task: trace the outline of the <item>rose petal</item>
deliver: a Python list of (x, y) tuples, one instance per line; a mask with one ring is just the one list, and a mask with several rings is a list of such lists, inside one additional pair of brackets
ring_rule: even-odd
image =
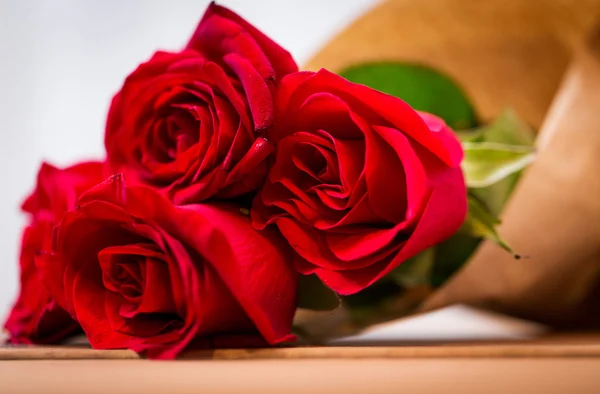
[(359, 270), (336, 271), (316, 268), (314, 271), (327, 285), (340, 294), (353, 294), (369, 286), (406, 260), (429, 247), (445, 240), (458, 230), (465, 218), (466, 212), (466, 201), (463, 175), (460, 169), (449, 169), (445, 179), (435, 189), (432, 194), (421, 219), (410, 237), (399, 251), (394, 256)]
[(428, 149), (450, 166), (455, 167), (459, 166), (463, 156), (462, 149), (457, 139), (449, 128), (430, 130), (426, 121), (413, 109), (405, 102), (395, 97), (387, 95), (366, 86), (352, 83), (322, 68), (318, 73), (307, 73), (283, 80), (276, 101), (283, 100), (276, 108), (297, 107), (297, 105), (290, 106), (289, 100), (293, 100), (292, 96), (297, 97), (307, 97), (316, 91), (333, 95), (338, 97), (356, 112), (375, 120), (373, 124), (379, 124), (401, 130), (420, 144)]
[(247, 59), (243, 58), (237, 54), (229, 54), (224, 57), (225, 62), (229, 65), (236, 74), (242, 83), (252, 115), (254, 123), (254, 130), (260, 130), (265, 129), (271, 126), (273, 121), (273, 99), (269, 88), (263, 79), (252, 66), (252, 65)]
[[(224, 206), (208, 205), (195, 205), (184, 208), (188, 214), (180, 216), (179, 225), (180, 232), (189, 238), (189, 243), (201, 250), (206, 260), (220, 276), (269, 343), (274, 344), (294, 339), (290, 332), (292, 319), (295, 309), (295, 289), (297, 285), (297, 277), (289, 265), (289, 255), (287, 250), (273, 232), (269, 231), (259, 233), (254, 230), (248, 218)], [(199, 217), (202, 217), (202, 231), (197, 230)], [(193, 211), (198, 215), (190, 215)]]
[(332, 253), (325, 240), (322, 233), (315, 229), (308, 226), (302, 225), (295, 221), (285, 217), (282, 217), (277, 220), (277, 225), (281, 232), (288, 241), (292, 247), (305, 261), (299, 260), (303, 263), (295, 268), (304, 275), (314, 273), (319, 268), (336, 271), (355, 270), (369, 266), (391, 254), (403, 244), (399, 243), (391, 247), (382, 249), (375, 254), (354, 260), (350, 261), (343, 261), (339, 259)]
[(209, 6), (186, 47), (200, 51), (212, 59), (222, 57), (229, 53), (234, 53), (249, 60), (264, 78), (278, 80), (287, 74), (295, 72), (298, 68), (290, 54), (238, 15), (224, 7), (217, 5), (213, 2)]

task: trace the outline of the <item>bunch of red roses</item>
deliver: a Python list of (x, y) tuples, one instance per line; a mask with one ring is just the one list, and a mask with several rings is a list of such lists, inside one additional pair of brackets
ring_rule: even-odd
[(42, 165), (35, 190), (22, 206), (31, 219), (23, 234), (21, 258), (21, 293), (5, 325), (13, 343), (54, 343), (82, 330), (94, 348), (129, 348), (155, 358), (172, 358), (188, 347), (226, 347), (271, 345), (294, 340), (290, 330), (297, 305), (298, 275), (317, 275), (326, 286), (341, 294), (351, 294), (366, 288), (407, 259), (455, 233), (466, 214), (466, 191), (460, 165), (463, 152), (452, 131), (438, 117), (418, 112), (399, 99), (347, 81), (329, 71), (299, 72), (290, 54), (230, 10), (211, 4), (185, 49), (179, 52), (158, 52), (128, 76), (121, 90), (113, 99), (106, 126), (106, 161), (81, 163), (65, 169)]

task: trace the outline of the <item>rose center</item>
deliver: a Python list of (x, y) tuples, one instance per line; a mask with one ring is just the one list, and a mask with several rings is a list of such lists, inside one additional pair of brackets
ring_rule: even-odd
[(131, 245), (106, 247), (97, 255), (101, 267), (103, 283), (106, 289), (120, 296), (121, 302), (121, 315), (126, 318), (133, 318), (140, 314), (156, 313), (161, 314), (175, 314), (176, 310), (169, 280), (164, 279), (170, 277), (168, 258), (153, 244), (140, 243)]
[(339, 169), (336, 153), (328, 146), (306, 142), (296, 144), (292, 159), (297, 168), (310, 177), (311, 182), (316, 186), (320, 185), (329, 186), (340, 186)]
[(171, 162), (175, 160), (178, 155), (186, 151), (195, 144), (198, 143), (201, 124), (199, 120), (188, 110), (181, 108), (170, 108), (168, 112), (154, 121), (152, 132), (148, 134), (147, 148), (156, 161), (163, 163)]

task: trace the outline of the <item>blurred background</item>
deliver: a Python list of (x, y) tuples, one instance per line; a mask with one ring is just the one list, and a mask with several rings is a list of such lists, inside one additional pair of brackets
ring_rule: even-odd
[[(126, 75), (158, 49), (177, 49), (186, 43), (209, 2), (204, 0), (0, 0), (0, 174), (1, 178), (0, 207), (0, 318), (4, 318), (16, 294), (18, 286), (18, 255), (21, 227), (26, 222), (19, 210), (20, 202), (33, 186), (37, 169), (43, 159), (61, 167), (82, 159), (100, 158), (104, 155), (103, 136), (105, 117), (112, 94), (118, 90)], [(377, 2), (373, 0), (220, 0), (220, 4), (230, 7), (290, 51), (300, 66), (334, 34)]]

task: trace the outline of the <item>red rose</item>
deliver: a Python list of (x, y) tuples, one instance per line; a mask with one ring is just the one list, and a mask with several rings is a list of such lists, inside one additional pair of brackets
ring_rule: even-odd
[(24, 201), (22, 209), (30, 215), (30, 222), (23, 232), (20, 266), (21, 289), (18, 298), (11, 311), (5, 324), (12, 343), (41, 344), (55, 343), (80, 330), (79, 326), (64, 309), (57, 305), (46, 288), (41, 276), (35, 265), (34, 256), (50, 246), (53, 226), (59, 221), (66, 210), (75, 208), (76, 198), (84, 191), (102, 180), (102, 163), (91, 162), (80, 164), (61, 170), (44, 163), (39, 171), (36, 190)]
[(195, 346), (245, 346), (257, 338), (273, 344), (295, 339), (290, 333), (296, 300), (297, 274), (288, 264), (290, 250), (275, 232), (258, 232), (253, 229), (250, 218), (241, 214), (239, 208), (222, 204), (175, 206), (154, 190), (145, 186), (125, 187), (119, 174), (82, 195), (77, 210), (66, 213), (55, 233), (53, 253), (42, 256), (39, 262), (46, 282), (57, 301), (79, 321), (92, 346), (99, 349), (127, 348), (142, 352), (153, 358), (172, 358), (191, 344)]
[(233, 12), (213, 4), (209, 8), (185, 50), (178, 53), (157, 52), (148, 62), (141, 65), (126, 80), (120, 92), (114, 97), (108, 116), (105, 141), (109, 163), (115, 172), (123, 171), (134, 179), (158, 188), (164, 192), (177, 204), (200, 202), (211, 197), (230, 198), (256, 191), (263, 184), (267, 169), (266, 157), (272, 152), (272, 146), (262, 135), (273, 123), (273, 104), (272, 91), (275, 81), (298, 68), (289, 54)]
[(302, 274), (316, 273), (325, 284), (341, 294), (352, 294), (370, 285), (407, 259), (450, 236), (459, 228), (466, 215), (466, 191), (460, 164), (463, 154), (460, 144), (450, 129), (439, 119), (431, 115), (418, 113), (404, 102), (361, 85), (354, 84), (325, 70), (315, 73), (303, 72), (286, 76), (279, 87), (276, 97), (276, 123), (269, 137), (277, 146), (276, 158), (265, 185), (253, 204), (252, 215), (255, 226), (261, 229), (271, 223), (275, 223), (289, 243), (302, 258), (295, 264)]

